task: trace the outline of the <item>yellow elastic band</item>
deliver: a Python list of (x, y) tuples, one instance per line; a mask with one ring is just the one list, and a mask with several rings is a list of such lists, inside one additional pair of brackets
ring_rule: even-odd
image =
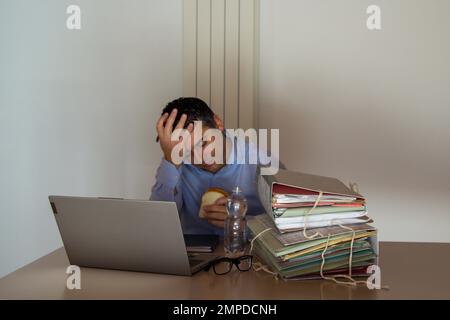
[(307, 221), (308, 215), (312, 213), (319, 203), (323, 195), (323, 193), (324, 192), (320, 191), (318, 196), (313, 206), (307, 212), (304, 217), (304, 221), (303, 236), (308, 239), (310, 240), (318, 236), (323, 236), (318, 232), (317, 232), (312, 235), (307, 235), (306, 233), (307, 225)]

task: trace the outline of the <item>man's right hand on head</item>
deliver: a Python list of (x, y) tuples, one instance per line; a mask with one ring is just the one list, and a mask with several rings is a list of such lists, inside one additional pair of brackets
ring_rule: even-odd
[[(175, 163), (172, 160), (172, 151), (175, 146), (183, 139), (181, 137), (179, 141), (172, 141), (171, 137), (174, 130), (173, 128), (174, 122), (176, 118), (178, 110), (174, 108), (170, 114), (167, 113), (163, 114), (157, 122), (156, 127), (157, 132), (161, 148), (163, 152), (164, 156), (166, 160), (172, 163), (178, 168), (182, 163)], [(183, 114), (180, 119), (175, 129), (183, 129), (187, 119), (187, 115)], [(187, 129), (192, 134), (194, 124), (190, 123)]]

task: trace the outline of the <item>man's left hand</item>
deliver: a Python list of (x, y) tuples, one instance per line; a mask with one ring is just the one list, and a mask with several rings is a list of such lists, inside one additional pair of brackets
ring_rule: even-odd
[(205, 218), (211, 224), (220, 228), (224, 228), (225, 221), (228, 215), (226, 209), (226, 205), (227, 199), (226, 197), (222, 197), (218, 199), (217, 199), (214, 204), (204, 206)]

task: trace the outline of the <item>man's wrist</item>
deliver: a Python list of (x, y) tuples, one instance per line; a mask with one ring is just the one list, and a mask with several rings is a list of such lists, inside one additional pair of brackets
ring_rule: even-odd
[(172, 161), (171, 156), (169, 156), (165, 154), (164, 156), (165, 160), (169, 162), (174, 165), (177, 169), (181, 166), (181, 163), (177, 165), (178, 164), (176, 164)]

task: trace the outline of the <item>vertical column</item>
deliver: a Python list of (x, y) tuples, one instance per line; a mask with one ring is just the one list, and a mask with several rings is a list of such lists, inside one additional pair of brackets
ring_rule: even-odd
[(183, 0), (183, 66), (183, 96), (197, 96), (197, 0)]
[(255, 126), (256, 87), (257, 87), (256, 71), (257, 67), (256, 62), (256, 54), (258, 50), (255, 39), (255, 29), (257, 26), (255, 16), (255, 0), (240, 0), (240, 21), (239, 44), (239, 102), (238, 104), (239, 108), (238, 112), (239, 126), (241, 128), (250, 128)]
[(197, 96), (203, 100), (209, 105), (211, 105), (210, 95), (211, 85), (211, 8), (211, 0), (197, 0), (197, 29)]
[(239, 62), (239, 39), (240, 5), (239, 7), (240, 0), (227, 0), (225, 8), (225, 117), (226, 127), (231, 128), (237, 128), (239, 124)]
[(247, 128), (256, 126), (257, 113), (257, 100), (258, 40), (259, 20), (258, 16), (259, 0), (184, 0), (184, 91), (184, 96), (196, 96), (208, 103), (215, 113), (222, 117), (227, 128)]
[(223, 119), (224, 115), (225, 89), (224, 91), (225, 81), (225, 0), (211, 0), (211, 20), (212, 24), (211, 51), (211, 109)]

